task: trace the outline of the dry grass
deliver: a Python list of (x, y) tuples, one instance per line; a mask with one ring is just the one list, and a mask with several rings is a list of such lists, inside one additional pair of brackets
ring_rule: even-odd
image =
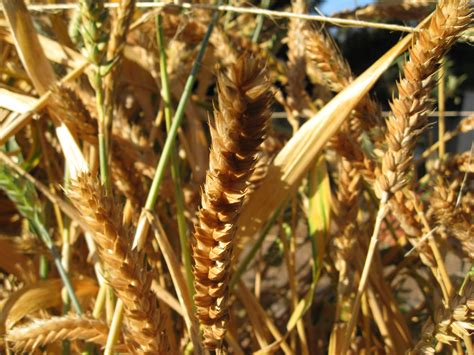
[[(409, 32), (357, 76), (339, 48), (349, 45), (344, 36), (332, 37), (331, 22), (317, 26), (308, 22), (308, 1), (270, 2), (271, 9), (258, 11), (233, 0), (218, 13), (202, 1), (162, 7), (154, 11), (133, 0), (121, 0), (112, 8), (103, 1), (80, 0), (78, 8), (49, 12), (43, 7), (30, 12), (23, 1), (2, 0), (4, 17), (0, 18), (0, 329), (0, 353), (57, 353), (242, 354), (353, 354), (440, 353), (473, 354), (474, 315), (473, 151), (450, 150), (448, 142), (474, 129), (472, 112), (466, 114), (452, 130), (441, 112), (438, 138), (430, 116), (437, 101), (440, 111), (455, 110), (452, 86), (461, 67), (457, 51), (470, 49), (464, 40), (472, 21), (469, 0), (459, 0), (382, 2), (336, 14), (350, 20), (336, 23), (376, 27), (369, 31), (400, 30)], [(365, 19), (379, 22), (388, 20), (419, 21), (418, 28), (360, 21)], [(392, 100), (383, 99), (383, 90), (394, 92)], [(399, 82), (392, 79), (399, 58)], [(357, 29), (343, 29), (347, 39)], [(372, 90), (377, 81), (382, 91)]]

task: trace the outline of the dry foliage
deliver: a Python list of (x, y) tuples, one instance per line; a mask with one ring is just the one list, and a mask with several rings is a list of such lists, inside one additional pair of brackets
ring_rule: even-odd
[[(198, 0), (184, 7), (177, 2), (154, 11), (141, 8), (135, 0), (121, 0), (115, 9), (101, 1), (80, 0), (76, 9), (29, 11), (23, 0), (4, 0), (0, 24), (0, 315), (0, 351), (19, 353), (104, 353), (125, 352), (141, 354), (217, 353), (352, 354), (441, 353), (474, 354), (474, 220), (473, 147), (470, 151), (448, 150), (448, 141), (474, 130), (472, 113), (462, 118), (454, 129), (447, 131), (443, 111), (437, 119), (432, 112), (452, 103), (447, 89), (451, 73), (450, 48), (465, 47), (473, 10), (467, 0), (416, 1), (412, 0), (379, 2), (336, 15), (350, 19), (419, 21), (419, 25), (357, 76), (327, 27), (295, 16), (289, 18), (234, 12), (231, 7), (218, 14)], [(270, 1), (271, 8), (306, 15), (308, 0)], [(374, 84), (383, 76), (393, 100), (375, 100)], [(400, 57), (399, 82), (388, 75)], [(438, 121), (437, 139), (431, 126)], [(247, 6), (240, 1), (230, 1), (230, 5)]]

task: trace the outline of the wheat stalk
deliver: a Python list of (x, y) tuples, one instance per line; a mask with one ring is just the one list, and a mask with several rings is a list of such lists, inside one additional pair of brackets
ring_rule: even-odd
[(228, 318), (228, 284), (231, 268), (232, 252), (236, 227), (236, 222), (255, 160), (259, 145), (262, 143), (270, 113), (269, 109), (270, 99), (265, 72), (257, 60), (243, 56), (226, 72), (222, 71), (218, 72), (218, 86), (219, 102), (214, 113), (214, 119), (210, 124), (212, 147), (210, 154), (210, 164), (202, 194), (202, 207), (199, 212), (198, 221), (195, 227), (193, 248), (194, 270), (196, 292), (195, 299), (198, 317), (204, 328), (204, 343), (208, 349), (216, 349), (220, 347), (226, 331)]
[(114, 289), (123, 304), (125, 316), (128, 322), (126, 341), (134, 351), (157, 353), (167, 350), (166, 339), (162, 330), (163, 323), (157, 301), (151, 290), (151, 274), (147, 271), (143, 254), (135, 251), (131, 251), (131, 236), (120, 227), (120, 215), (111, 199), (106, 196), (98, 181), (88, 174), (80, 174), (77, 179), (72, 181), (68, 194), (87, 222), (95, 232), (93, 236), (97, 246), (99, 257), (104, 267), (106, 279)]
[[(104, 346), (107, 338), (108, 330), (107, 324), (103, 321), (83, 316), (68, 315), (60, 317), (52, 317), (48, 319), (35, 319), (25, 325), (15, 327), (9, 330), (4, 339), (11, 344), (13, 351), (18, 353), (33, 352), (39, 347), (45, 346), (60, 341), (67, 340), (72, 341), (77, 340), (81, 340), (97, 344), (102, 347)], [(123, 345), (119, 345), (117, 349), (123, 349)]]

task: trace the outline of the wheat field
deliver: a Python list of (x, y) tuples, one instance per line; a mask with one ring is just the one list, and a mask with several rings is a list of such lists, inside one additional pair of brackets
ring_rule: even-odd
[[(474, 182), (472, 178), (474, 149), (449, 149), (449, 143), (474, 130), (473, 112), (457, 112), (460, 118), (454, 126), (448, 111), (460, 100), (452, 86), (470, 78), (457, 79), (452, 72), (473, 60), (451, 55), (450, 49), (467, 50), (472, 46), (472, 6), (469, 0), (389, 0), (346, 10), (327, 17), (314, 10), (315, 1), (180, 1), (160, 2), (84, 0), (59, 2), (51, 1), (1, 0), (0, 38), (0, 353), (89, 354), (474, 354)], [(350, 37), (360, 33), (370, 36), (389, 34), (397, 39), (384, 50), (373, 48), (378, 57), (355, 68), (343, 49), (357, 47)]]

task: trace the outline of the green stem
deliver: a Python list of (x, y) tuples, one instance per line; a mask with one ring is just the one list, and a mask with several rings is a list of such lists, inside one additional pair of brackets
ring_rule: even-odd
[[(145, 210), (153, 210), (155, 204), (158, 196), (159, 190), (164, 174), (165, 168), (169, 160), (173, 145), (176, 138), (178, 129), (183, 119), (185, 106), (189, 98), (200, 67), (200, 64), (203, 57), (212, 32), (219, 15), (218, 11), (215, 11), (202, 42), (198, 53), (192, 68), (176, 111), (175, 116), (170, 127), (156, 171), (145, 205)], [(112, 322), (108, 336), (107, 343), (113, 345), (120, 330), (121, 324), (121, 314), (123, 311), (123, 303), (118, 299), (113, 317), (116, 322)], [(143, 245), (143, 240), (138, 240), (147, 233), (141, 233), (149, 227), (148, 221), (143, 213), (137, 229), (134, 240), (133, 246)], [(139, 227), (141, 222), (145, 227)], [(219, 0), (218, 4), (222, 3)]]
[(145, 206), (145, 209), (153, 209), (157, 199), (160, 186), (164, 175), (165, 169), (170, 157), (171, 150), (177, 135), (178, 129), (180, 126), (184, 117), (184, 111), (190, 96), (200, 67), (201, 61), (204, 55), (209, 39), (219, 15), (218, 12), (215, 12), (204, 37), (199, 51), (195, 60), (190, 74), (187, 80), (174, 117), (163, 148), (162, 154), (158, 163), (156, 171)]
[(109, 176), (108, 163), (108, 149), (106, 121), (104, 102), (104, 97), (103, 82), (102, 77), (100, 71), (100, 67), (95, 68), (97, 71), (95, 80), (96, 102), (97, 109), (98, 115), (98, 133), (99, 155), (100, 179), (101, 183), (104, 187), (107, 195), (110, 195), (111, 191), (111, 185)]
[[(190, 96), (200, 67), (201, 61), (203, 57), (216, 22), (219, 16), (219, 12), (215, 11), (206, 33), (202, 41), (199, 51), (195, 60), (189, 76), (186, 82), (183, 93), (181, 97), (177, 108), (161, 154), (145, 205), (145, 210), (153, 210), (157, 200), (161, 183), (164, 176), (165, 169), (170, 157), (171, 150), (177, 135), (178, 129), (180, 126), (184, 117), (184, 111), (188, 100)], [(143, 230), (147, 230), (148, 226), (147, 220), (143, 215), (141, 218), (141, 225), (137, 228), (137, 232), (134, 239), (133, 246), (142, 246), (144, 242), (143, 240), (146, 233), (143, 233)], [(221, 1), (217, 3), (220, 5)]]
[(34, 229), (45, 243), (52, 255), (56, 266), (62, 280), (67, 291), (68, 295), (77, 314), (82, 315), (83, 313), (80, 304), (76, 295), (69, 277), (62, 264), (60, 254), (56, 247), (52, 242), (50, 237), (48, 233), (40, 221), (31, 220)]
[[(181, 181), (178, 163), (178, 156), (175, 144), (171, 145), (171, 173), (175, 188), (177, 219), (178, 229), (183, 262), (185, 269), (188, 287), (190, 293), (191, 299), (194, 293), (194, 288), (190, 249), (187, 234), (187, 228), (184, 213), (184, 197), (181, 185)], [(164, 104), (164, 109), (167, 132), (170, 131), (172, 116), (171, 98), (167, 68), (167, 61), (163, 30), (162, 17), (159, 13), (156, 18), (157, 36), (157, 40), (160, 52), (160, 73), (162, 89), (162, 93)]]
[[(257, 43), (261, 32), (263, 27), (264, 21), (264, 16), (261, 14), (257, 17), (255, 30), (252, 37), (252, 42)], [(270, 0), (262, 0), (261, 3), (261, 8), (266, 9), (268, 8), (270, 4)]]
[(45, 280), (47, 279), (48, 271), (48, 262), (46, 256), (43, 254), (41, 254), (39, 260), (39, 274), (40, 280)]

